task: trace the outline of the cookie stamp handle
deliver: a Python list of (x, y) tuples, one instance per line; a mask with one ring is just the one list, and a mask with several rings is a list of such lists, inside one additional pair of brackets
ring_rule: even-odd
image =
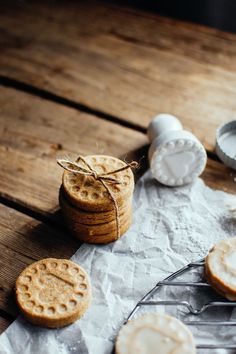
[(203, 171), (206, 165), (207, 157), (205, 149), (198, 139), (193, 134), (188, 131), (183, 130), (182, 124), (180, 122), (175, 116), (168, 114), (160, 114), (153, 119), (149, 125), (147, 133), (151, 144), (149, 151), (149, 157), (150, 167), (154, 178), (155, 178), (161, 183), (170, 186), (179, 186), (193, 182)]

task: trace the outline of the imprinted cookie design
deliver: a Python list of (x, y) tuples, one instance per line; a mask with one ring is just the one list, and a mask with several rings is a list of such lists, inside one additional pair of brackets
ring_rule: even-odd
[[(64, 194), (61, 187), (59, 194), (59, 203), (63, 212), (65, 217), (69, 220), (77, 222), (88, 225), (96, 225), (108, 223), (115, 220), (116, 215), (115, 210), (99, 212), (92, 212), (84, 211), (75, 206), (71, 204)], [(125, 200), (125, 206), (118, 208), (118, 213), (119, 217), (121, 217), (128, 214), (132, 207), (132, 196)]]
[(48, 258), (41, 260), (30, 265), (21, 273), (16, 282), (16, 299), (20, 310), (29, 321), (35, 324), (53, 328), (65, 326), (73, 322), (82, 316), (89, 306), (91, 299), (91, 287), (86, 273), (82, 268), (72, 261), (61, 259)]
[(215, 245), (211, 250), (206, 258), (205, 265), (205, 272), (206, 278), (209, 284), (217, 291), (224, 296), (230, 300), (235, 301), (236, 299), (236, 237), (230, 239), (222, 240)]
[[(83, 210), (92, 211), (106, 211), (115, 209), (113, 203), (106, 189), (100, 181), (94, 179), (94, 177), (81, 174), (76, 174), (65, 170), (63, 174), (62, 184), (66, 195), (70, 200), (71, 203)], [(124, 170), (108, 176), (116, 179), (121, 183), (117, 184), (107, 184), (118, 205), (122, 204), (124, 200), (132, 195), (134, 187), (134, 178), (131, 168), (128, 168)], [(114, 157), (101, 155), (89, 155), (84, 158), (85, 160), (97, 174), (105, 174), (126, 166), (126, 163)], [(81, 159), (78, 163), (81, 167), (88, 168)]]
[(191, 331), (183, 323), (176, 318), (163, 314), (153, 313), (151, 314), (147, 314), (129, 322), (123, 326), (118, 336), (116, 343), (116, 354), (155, 354), (159, 353), (172, 354), (196, 354), (196, 349)]
[(201, 144), (197, 141), (192, 141), (188, 139), (175, 139), (162, 144), (156, 148), (154, 144), (149, 154), (151, 157), (151, 169), (154, 176), (156, 176), (157, 180), (162, 183), (166, 185), (172, 186), (176, 186), (186, 184), (192, 182), (196, 177), (202, 173), (205, 167), (206, 161), (206, 154), (204, 149)]

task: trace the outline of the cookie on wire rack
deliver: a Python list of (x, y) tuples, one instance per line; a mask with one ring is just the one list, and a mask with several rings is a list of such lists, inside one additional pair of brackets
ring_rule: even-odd
[(188, 328), (179, 320), (171, 316), (158, 313), (149, 313), (130, 321), (122, 327), (116, 341), (116, 354), (158, 354), (196, 354), (196, 348), (192, 334)]
[(85, 312), (89, 306), (91, 299), (91, 287), (89, 281), (88, 276), (84, 270), (74, 262), (64, 259), (47, 258), (36, 262), (25, 268), (16, 281), (16, 298), (19, 309), (28, 321), (34, 324), (52, 328), (56, 328), (65, 326), (79, 319)]
[(222, 240), (215, 245), (211, 250), (207, 256), (205, 262), (205, 275), (208, 283), (220, 294), (228, 299), (232, 301), (236, 301), (236, 237)]

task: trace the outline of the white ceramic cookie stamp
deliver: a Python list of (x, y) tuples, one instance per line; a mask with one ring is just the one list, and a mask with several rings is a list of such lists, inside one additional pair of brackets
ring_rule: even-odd
[(175, 116), (168, 114), (160, 114), (153, 119), (149, 125), (147, 134), (151, 143), (149, 151), (149, 158), (150, 166), (153, 176), (161, 183), (170, 186), (179, 186), (193, 182), (203, 171), (206, 165), (207, 157), (205, 149), (198, 139), (190, 132), (183, 130), (182, 124), (180, 122)]

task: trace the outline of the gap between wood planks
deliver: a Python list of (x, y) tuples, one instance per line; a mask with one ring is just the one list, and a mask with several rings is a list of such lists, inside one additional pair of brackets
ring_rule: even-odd
[(11, 88), (17, 89), (35, 96), (37, 96), (56, 103), (64, 105), (71, 108), (74, 108), (82, 112), (92, 114), (106, 120), (143, 133), (146, 133), (146, 129), (134, 123), (126, 121), (115, 116), (99, 110), (91, 108), (79, 102), (74, 101), (58, 95), (44, 89), (42, 89), (18, 80), (12, 79), (2, 75), (0, 75), (0, 85)]
[[(2, 75), (0, 75), (0, 85), (5, 87), (12, 88), (25, 92), (34, 96), (40, 97), (53, 102), (72, 108), (74, 108), (82, 112), (92, 114), (100, 118), (120, 125), (137, 131), (146, 134), (146, 129), (138, 125), (131, 122), (125, 121), (118, 117), (96, 109), (91, 108), (79, 102), (74, 101), (60, 96), (53, 93), (47, 90), (40, 88), (34, 86), (18, 80), (12, 79)], [(218, 157), (214, 152), (206, 150), (208, 157), (216, 161), (221, 162)]]
[[(235, 98), (235, 69), (234, 60), (236, 53), (234, 44), (235, 36), (213, 30), (136, 11), (132, 11), (122, 7), (111, 8), (99, 2), (88, 1), (82, 5), (77, 2), (67, 6), (63, 1), (60, 7), (39, 3), (33, 6), (24, 6), (16, 10), (17, 16), (11, 11), (2, 12), (1, 23), (1, 42), (4, 48), (1, 58), (0, 71), (2, 75), (52, 92), (59, 96), (78, 102), (96, 110), (121, 118), (145, 129), (151, 118), (158, 112), (166, 110), (180, 117), (185, 127), (195, 133), (209, 150), (214, 150), (214, 132), (218, 125), (234, 116)], [(43, 28), (51, 28), (45, 32)]]
[(60, 219), (56, 218), (54, 219), (51, 214), (44, 213), (34, 210), (31, 208), (21, 204), (17, 201), (13, 201), (11, 197), (7, 197), (0, 194), (0, 203), (23, 214), (27, 215), (38, 221), (42, 222), (48, 225), (61, 230), (63, 231), (67, 231), (67, 230), (64, 224)]

